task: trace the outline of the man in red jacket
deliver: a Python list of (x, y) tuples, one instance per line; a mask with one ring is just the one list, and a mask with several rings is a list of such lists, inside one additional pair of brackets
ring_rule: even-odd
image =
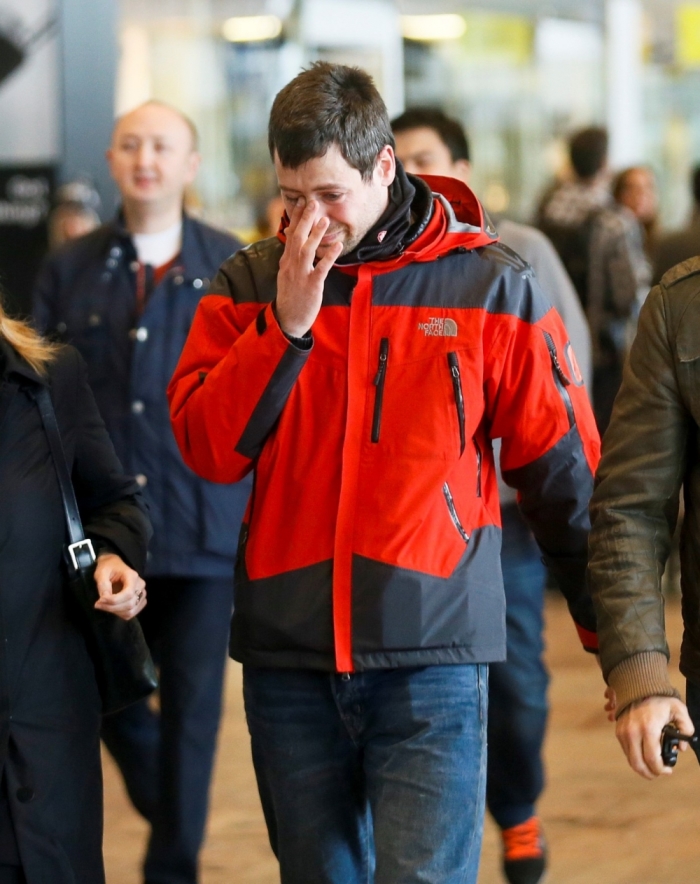
[(484, 806), (488, 664), (506, 655), (498, 493), (490, 439), (502, 438), (502, 467), (552, 571), (559, 579), (585, 647), (596, 649), (595, 621), (584, 581), (589, 499), (599, 447), (593, 417), (562, 323), (540, 292), (528, 266), (502, 245), (470, 190), (458, 180), (409, 178), (396, 161), (387, 111), (369, 76), (359, 70), (320, 62), (300, 74), (274, 99), (268, 141), (287, 211), (278, 236), (253, 245), (226, 262), (200, 306), (169, 390), (174, 431), (185, 459), (195, 471), (213, 481), (232, 482), (254, 469), (254, 488), (239, 543), (231, 655), (244, 664), (244, 694), (258, 784), (272, 844), (285, 884), (416, 884), (476, 882)]

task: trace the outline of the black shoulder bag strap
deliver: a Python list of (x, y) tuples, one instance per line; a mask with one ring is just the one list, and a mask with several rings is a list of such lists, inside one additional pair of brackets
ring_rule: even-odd
[(67, 549), (71, 564), (74, 570), (90, 566), (96, 559), (91, 540), (85, 537), (79, 510), (53, 406), (48, 388), (43, 385), (35, 397), (47, 437), (59, 482), (69, 538)]
[(157, 674), (139, 622), (136, 618), (125, 621), (112, 614), (94, 609), (97, 591), (94, 579), (95, 555), (92, 543), (85, 535), (55, 413), (48, 388), (42, 387), (35, 397), (51, 452), (59, 482), (70, 542), (66, 547), (66, 562), (70, 594), (82, 612), (82, 619), (87, 646), (93, 661), (104, 714), (116, 711), (149, 695), (157, 686)]

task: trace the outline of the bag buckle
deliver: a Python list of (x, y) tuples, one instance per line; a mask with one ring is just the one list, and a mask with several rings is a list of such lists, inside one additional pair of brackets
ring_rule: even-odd
[(67, 549), (71, 559), (74, 569), (79, 570), (80, 566), (77, 560), (76, 551), (79, 552), (84, 549), (88, 551), (91, 563), (95, 562), (96, 558), (91, 539), (86, 538), (78, 542), (68, 545)]

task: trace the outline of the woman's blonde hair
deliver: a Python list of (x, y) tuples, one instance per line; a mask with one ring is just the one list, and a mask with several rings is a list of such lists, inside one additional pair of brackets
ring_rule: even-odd
[(0, 298), (0, 338), (4, 338), (17, 353), (36, 371), (41, 374), (46, 374), (48, 364), (54, 359), (60, 349), (60, 345), (52, 343), (42, 338), (27, 322), (10, 318), (6, 313)]

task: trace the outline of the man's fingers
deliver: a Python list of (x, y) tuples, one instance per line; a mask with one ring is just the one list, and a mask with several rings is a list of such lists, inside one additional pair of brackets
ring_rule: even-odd
[(625, 739), (618, 737), (628, 760), (630, 767), (637, 773), (647, 779), (653, 779), (656, 777), (649, 768), (646, 763), (643, 752), (641, 735), (637, 734)]
[(299, 216), (294, 229), (288, 236), (288, 242), (291, 241), (291, 245), (300, 251), (307, 243), (316, 219), (317, 205), (316, 201), (310, 200), (304, 207)]
[(678, 702), (674, 711), (674, 722), (677, 728), (685, 735), (692, 736), (695, 732), (695, 727), (692, 720), (689, 715), (685, 704)]
[(290, 222), (286, 230), (286, 236), (288, 240), (291, 237), (296, 229), (299, 222), (306, 207), (306, 204), (304, 200), (300, 198), (295, 204), (290, 215)]
[(654, 731), (647, 730), (642, 736), (641, 745), (641, 750), (645, 765), (652, 777), (663, 775), (667, 775), (672, 773), (672, 768), (664, 765), (661, 756), (661, 747), (660, 736)]
[(323, 217), (314, 222), (306, 242), (302, 248), (304, 254), (307, 258), (309, 262), (309, 270), (313, 270), (313, 263), (315, 259), (316, 252), (320, 245), (322, 240), (328, 229), (330, 221), (327, 218)]
[(652, 779), (656, 776), (649, 768), (645, 759), (643, 746), (645, 729), (644, 723), (639, 721), (631, 714), (630, 710), (626, 710), (616, 723), (616, 736), (627, 758), (630, 767), (637, 773), (647, 779)]
[(343, 245), (339, 242), (331, 245), (328, 250), (318, 262), (315, 267), (312, 276), (317, 282), (323, 282), (327, 276), (332, 266), (342, 253)]

